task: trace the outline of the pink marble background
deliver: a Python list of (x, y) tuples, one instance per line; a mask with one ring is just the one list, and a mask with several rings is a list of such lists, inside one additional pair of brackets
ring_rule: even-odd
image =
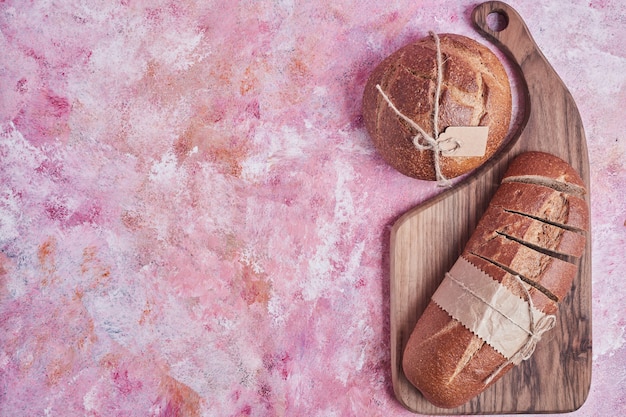
[[(432, 30), (477, 36), (468, 19), (475, 1), (194, 1), (0, 0), (0, 416), (410, 416), (392, 396), (389, 358), (388, 241), (390, 224), (401, 214), (439, 191), (430, 183), (407, 179), (386, 165), (374, 151), (360, 117), (361, 93), (369, 73), (385, 55)], [(576, 416), (626, 415), (626, 331), (623, 278), (626, 273), (626, 149), (624, 111), (626, 107), (626, 5), (620, 0), (510, 1), (525, 19), (535, 39), (577, 100), (587, 134), (592, 174), (594, 368), (590, 396)]]

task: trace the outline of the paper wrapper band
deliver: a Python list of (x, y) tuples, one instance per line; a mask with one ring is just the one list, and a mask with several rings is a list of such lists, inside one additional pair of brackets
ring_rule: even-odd
[(498, 282), (462, 257), (460, 256), (431, 299), (441, 308), (505, 357), (508, 363), (518, 364), (529, 357), (533, 352), (536, 344), (542, 333), (553, 327), (555, 323), (555, 317), (543, 313), (534, 307), (527, 290), (519, 280), (527, 296), (526, 300), (520, 298)]

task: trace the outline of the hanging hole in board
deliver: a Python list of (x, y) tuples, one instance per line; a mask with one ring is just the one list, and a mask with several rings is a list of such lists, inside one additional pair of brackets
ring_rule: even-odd
[(495, 11), (487, 14), (487, 25), (489, 29), (495, 32), (499, 32), (505, 29), (508, 25), (508, 16), (503, 12), (499, 11)]

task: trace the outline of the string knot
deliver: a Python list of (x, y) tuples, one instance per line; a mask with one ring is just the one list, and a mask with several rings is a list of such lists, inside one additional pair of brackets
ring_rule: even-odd
[(516, 355), (511, 358), (511, 362), (517, 365), (523, 361), (529, 359), (533, 354), (537, 344), (543, 334), (553, 328), (556, 324), (556, 317), (553, 315), (547, 315), (539, 319), (535, 325), (531, 318), (531, 329), (529, 329), (529, 336), (525, 344), (519, 350)]

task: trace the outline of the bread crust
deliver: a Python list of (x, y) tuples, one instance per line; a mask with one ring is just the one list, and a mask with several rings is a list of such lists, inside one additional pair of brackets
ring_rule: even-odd
[[(427, 306), (423, 314), (429, 320), (419, 320), (407, 344), (403, 358), (403, 370), (409, 381), (420, 390), (426, 399), (436, 406), (444, 408), (453, 408), (461, 405), (484, 390), (487, 387), (474, 381), (485, 381), (493, 370), (492, 363), (504, 363), (506, 359), (491, 347), (469, 331), (459, 322), (451, 317), (432, 301)], [(449, 364), (461, 364), (460, 371)], [(444, 350), (440, 346), (450, 346)]]
[[(428, 133), (433, 133), (433, 112), (436, 81), (436, 49), (433, 39), (429, 36), (400, 49), (385, 59), (371, 74), (365, 88), (363, 102), (363, 114), (366, 127), (378, 151), (389, 164), (405, 175), (419, 179), (436, 180), (432, 150), (417, 150), (411, 140), (417, 133), (392, 111), (375, 86), (379, 84), (399, 111), (417, 123)], [(439, 127), (442, 131), (449, 126), (489, 126), (486, 154), (481, 157), (440, 157), (441, 169), (445, 177), (454, 178), (479, 166), (495, 153), (507, 135), (511, 118), (512, 101), (508, 77), (501, 62), (488, 48), (467, 37), (451, 34), (441, 34), (440, 39), (441, 50), (445, 61), (439, 111)]]
[(564, 164), (562, 159), (550, 154), (542, 152), (532, 151), (521, 154), (515, 158), (509, 165), (503, 179), (506, 182), (516, 179), (529, 177), (539, 179), (540, 177), (544, 181), (553, 180), (556, 182), (580, 188), (580, 191), (584, 192), (585, 185), (582, 179), (576, 171), (568, 164)]
[(586, 202), (577, 196), (558, 191), (546, 186), (534, 184), (514, 182), (503, 182), (492, 199), (490, 205), (499, 207), (507, 211), (529, 216), (571, 229), (579, 231), (588, 231), (589, 217)]
[(472, 243), (468, 243), (468, 247), (473, 245), (475, 241), (484, 242), (499, 235), (519, 242), (526, 245), (564, 257), (572, 257), (579, 258), (584, 253), (586, 238), (582, 234), (540, 221), (534, 218), (516, 213), (506, 211), (500, 207), (490, 206), (482, 217), (471, 238)]
[[(577, 272), (577, 257), (581, 256), (585, 246), (584, 232), (587, 228), (588, 209), (584, 200), (568, 193), (533, 183), (503, 182), (497, 191), (467, 244), (461, 256), (524, 300), (527, 296), (516, 276), (521, 278), (534, 306), (545, 314), (557, 314), (558, 304), (569, 292)], [(488, 378), (508, 360), (431, 300), (415, 327), (406, 345), (402, 361), (404, 373), (408, 380), (421, 391), (425, 398), (438, 407), (447, 408), (458, 407), (473, 398), (504, 375), (513, 365), (508, 365), (493, 378)], [(541, 168), (543, 159), (554, 165), (568, 164), (552, 155), (533, 153), (532, 158), (527, 155), (520, 156), (522, 162), (531, 160)], [(518, 174), (522, 164), (514, 159), (508, 173)], [(541, 172), (546, 175), (563, 171), (562, 167), (558, 170), (550, 169)], [(535, 172), (525, 167), (525, 175), (535, 175)], [(568, 181), (574, 177), (568, 172)], [(536, 174), (542, 178), (555, 179)]]
[(541, 253), (516, 242), (497, 235), (488, 241), (483, 243), (466, 247), (467, 251), (512, 271), (527, 281), (532, 281), (558, 300), (562, 299), (569, 290), (577, 271), (577, 266), (571, 263)]

